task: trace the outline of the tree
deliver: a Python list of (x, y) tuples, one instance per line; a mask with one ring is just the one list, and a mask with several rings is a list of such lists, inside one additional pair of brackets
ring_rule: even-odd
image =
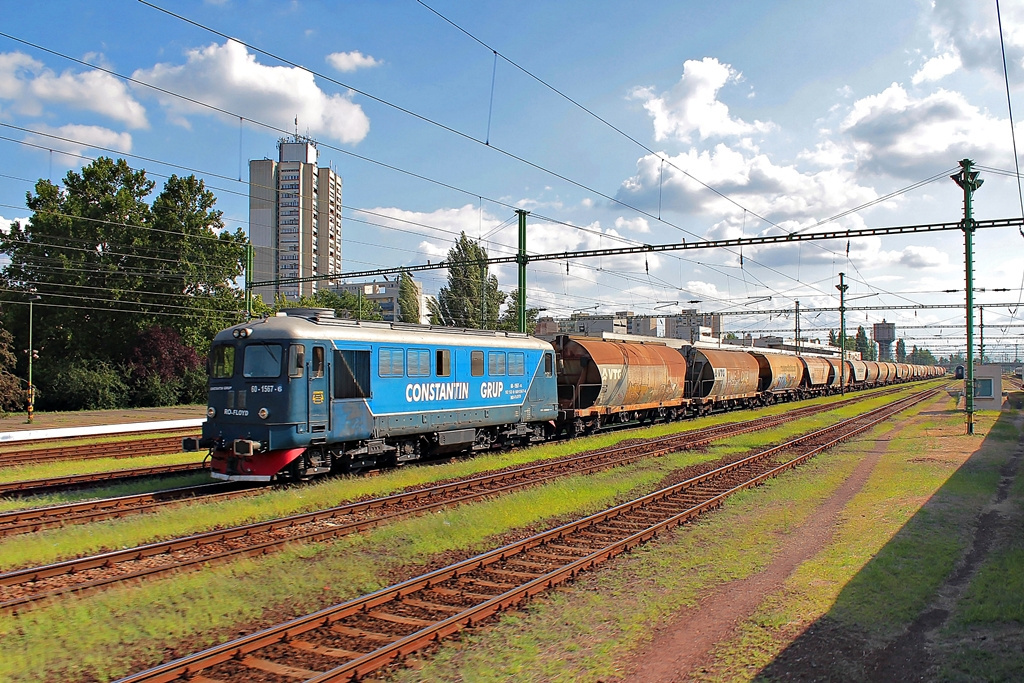
[(6, 412), (20, 409), (25, 405), (27, 384), (16, 373), (17, 360), (13, 349), (14, 343), (12, 334), (0, 326), (0, 411)]
[[(62, 187), (41, 179), (27, 195), (27, 206), (33, 213), (27, 224), (13, 224), (7, 234), (0, 233), (0, 249), (11, 261), (0, 272), (4, 299), (22, 301), (33, 291), (43, 298), (35, 310), (36, 347), (41, 353), (37, 382), (45, 406), (47, 395), (64, 408), (76, 408), (74, 396), (84, 396), (86, 390), (70, 392), (66, 381), (81, 381), (83, 387), (97, 387), (104, 377), (121, 373), (138, 334), (155, 326), (171, 326), (188, 346), (203, 354), (215, 332), (241, 318), (244, 298), (234, 283), (243, 271), (246, 238), (241, 230), (227, 234), (213, 196), (197, 178), (171, 176), (151, 207), (146, 201), (155, 185), (142, 171), (133, 169), (124, 161), (102, 157), (78, 171), (67, 172)], [(4, 323), (13, 330), (27, 327), (28, 307), (11, 305), (4, 312)], [(126, 393), (118, 389), (95, 401), (85, 401), (92, 406), (118, 404)]]
[(499, 318), (499, 311), (507, 296), (499, 290), (497, 278), (490, 274), (486, 263), (487, 252), (463, 232), (449, 251), (446, 261), (448, 268), (448, 284), (440, 289), (437, 300), (430, 303), (431, 320), (432, 324), (461, 327), (496, 329)]
[(895, 354), (896, 356), (896, 362), (902, 363), (906, 363), (907, 354), (906, 347), (905, 343), (903, 339), (899, 339), (897, 342)]
[(186, 317), (172, 316), (168, 319), (187, 344), (204, 352), (215, 332), (239, 321), (239, 312), (244, 309), (244, 294), (233, 283), (244, 271), (247, 238), (240, 228), (232, 234), (223, 230), (222, 212), (214, 209), (216, 198), (205, 186), (203, 181), (191, 176), (181, 178), (172, 174), (152, 206), (154, 230), (149, 235), (150, 248), (174, 256), (155, 263), (157, 278), (149, 289), (159, 291), (168, 299), (182, 301), (192, 315)]
[(834, 347), (838, 347), (839, 345), (837, 335), (835, 330), (830, 329), (828, 339), (828, 345)]
[(924, 365), (935, 365), (937, 363), (932, 353), (926, 349), (920, 349), (915, 345), (914, 345), (910, 354), (908, 354), (906, 362), (913, 364)]
[(861, 352), (861, 359), (872, 360), (872, 344), (869, 340), (863, 326), (858, 326), (857, 335), (856, 333), (854, 350)]
[(417, 290), (412, 275), (406, 271), (402, 271), (399, 276), (399, 295), (397, 301), (399, 309), (396, 318), (402, 322), (411, 323), (420, 323), (420, 302)]
[(169, 327), (155, 326), (138, 335), (127, 365), (130, 371), (130, 386), (134, 404), (144, 406), (162, 406), (197, 401), (205, 388), (205, 373), (201, 372), (203, 364), (202, 359), (195, 349), (183, 343), (177, 331)]
[[(508, 298), (506, 309), (499, 319), (497, 329), (508, 331), (518, 331), (518, 310), (519, 290), (517, 288), (512, 290)], [(526, 314), (526, 333), (532, 334), (536, 328), (539, 309), (535, 308), (527, 308), (525, 312)]]

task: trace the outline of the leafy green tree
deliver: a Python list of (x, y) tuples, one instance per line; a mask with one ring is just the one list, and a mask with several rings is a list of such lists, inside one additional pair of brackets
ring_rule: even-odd
[[(518, 310), (519, 290), (517, 288), (512, 290), (508, 297), (506, 309), (499, 319), (497, 329), (509, 331), (518, 331)], [(526, 332), (532, 335), (536, 328), (539, 309), (535, 308), (526, 308)]]
[(836, 332), (835, 330), (829, 329), (828, 344), (829, 346), (838, 347), (839, 345)]
[[(35, 346), (40, 350), (38, 383), (43, 407), (78, 407), (121, 404), (130, 393), (118, 389), (104, 393), (104, 398), (74, 403), (85, 389), (72, 391), (64, 382), (70, 379), (83, 381), (82, 387), (98, 386), (96, 378), (121, 373), (138, 334), (157, 325), (172, 327), (188, 346), (204, 353), (214, 332), (240, 319), (243, 308), (243, 295), (234, 285), (244, 266), (245, 235), (240, 231), (225, 233), (220, 211), (214, 210), (215, 196), (196, 178), (171, 176), (151, 206), (146, 202), (156, 184), (122, 160), (103, 158), (65, 176), (62, 187), (43, 179), (27, 195), (27, 207), (34, 213), (26, 224), (13, 224), (7, 234), (0, 233), (0, 250), (10, 261), (0, 272), (4, 293), (0, 299), (23, 301), (35, 291), (46, 305), (34, 307)], [(13, 330), (27, 327), (28, 307), (11, 305), (4, 310), (4, 323)]]
[(913, 364), (926, 365), (933, 365), (937, 364), (934, 356), (928, 349), (920, 349), (915, 345), (914, 345), (910, 354), (908, 354), (906, 362)]
[(903, 339), (899, 339), (897, 342), (895, 354), (896, 358), (896, 362), (905, 363), (907, 356), (907, 352), (905, 343)]
[(16, 373), (17, 362), (14, 347), (13, 335), (7, 330), (0, 326), (0, 411), (6, 412), (20, 409), (26, 404), (26, 396), (27, 382), (21, 379)]
[(244, 294), (233, 283), (244, 271), (247, 238), (241, 228), (230, 234), (223, 230), (222, 212), (214, 209), (216, 198), (205, 186), (203, 181), (191, 176), (181, 178), (172, 174), (152, 206), (154, 228), (149, 234), (149, 248), (172, 257), (155, 262), (155, 279), (148, 289), (162, 293), (169, 300), (186, 307), (187, 316), (170, 316), (153, 322), (173, 325), (188, 346), (204, 351), (216, 332), (238, 321), (240, 313), (244, 308)]
[(448, 265), (448, 282), (439, 292), (437, 299), (430, 302), (431, 323), (455, 327), (494, 329), (498, 326), (500, 308), (506, 298), (506, 294), (499, 290), (496, 276), (490, 275), (486, 262), (487, 252), (478, 243), (472, 240), (463, 232), (449, 251), (446, 261)]
[(868, 338), (864, 326), (858, 326), (857, 335), (856, 333), (854, 350), (860, 352), (862, 359), (869, 360), (873, 360), (873, 344)]
[(411, 323), (420, 323), (420, 303), (418, 294), (411, 274), (404, 271), (399, 275), (399, 291), (398, 302), (399, 310), (397, 318), (402, 322)]

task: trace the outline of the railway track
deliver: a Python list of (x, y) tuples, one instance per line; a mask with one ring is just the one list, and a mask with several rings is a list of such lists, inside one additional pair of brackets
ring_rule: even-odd
[(159, 437), (102, 443), (80, 444), (72, 444), (55, 447), (0, 451), (0, 467), (30, 464), (55, 460), (78, 460), (104, 458), (126, 458), (182, 452), (181, 441), (184, 436), (195, 436), (195, 429), (174, 430), (173, 435)]
[(121, 683), (151, 683), (183, 680), (204, 682), (261, 679), (270, 674), (273, 680), (305, 680), (309, 683), (360, 679), (469, 626), (475, 625), (645, 542), (663, 532), (721, 505), (728, 496), (759, 484), (860, 433), (910, 407), (939, 394), (938, 389), (931, 389), (739, 460), (635, 500), (344, 603), (260, 631), (121, 679)]
[(198, 463), (188, 463), (119, 470), (80, 475), (73, 475), (44, 479), (0, 483), (0, 495), (10, 495), (25, 496), (83, 487), (102, 483), (127, 481), (144, 478), (203, 471), (209, 469), (205, 461)]
[(216, 501), (259, 494), (264, 491), (263, 487), (246, 486), (233, 482), (214, 482), (200, 485), (168, 489), (150, 493), (130, 495), (20, 510), (0, 514), (0, 537), (35, 532), (54, 527), (86, 523), (152, 512), (167, 507), (197, 500)]
[(565, 476), (591, 473), (682, 450), (704, 447), (713, 441), (771, 427), (861, 401), (865, 396), (834, 403), (800, 407), (783, 414), (704, 428), (680, 434), (606, 448), (586, 453), (414, 489), (394, 495), (346, 504), (333, 508), (104, 553), (42, 566), (13, 570), (0, 574), (0, 610), (23, 610), (39, 602), (66, 594), (99, 589), (122, 581), (149, 578), (192, 567), (243, 556), (267, 554), (290, 543), (317, 541), (363, 531), (409, 516), (535, 486)]
[[(194, 499), (212, 494), (221, 495), (221, 489), (205, 484), (194, 487), (188, 487), (153, 493), (94, 500), (64, 505), (19, 510), (0, 514), (0, 537), (43, 530), (49, 528), (129, 516), (133, 514), (150, 513), (178, 503), (183, 499)], [(790, 419), (834, 408), (871, 397), (892, 393), (900, 389), (895, 387), (867, 395), (862, 395), (827, 405), (810, 407), (808, 413), (803, 408), (789, 414)], [(34, 493), (36, 489), (29, 488), (22, 495)], [(251, 495), (257, 491), (244, 494), (240, 492), (232, 495)], [(42, 482), (30, 482), (35, 486)]]

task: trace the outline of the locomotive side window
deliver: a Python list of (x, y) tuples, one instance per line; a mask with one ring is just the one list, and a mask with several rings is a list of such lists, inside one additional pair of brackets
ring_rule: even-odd
[(508, 355), (508, 374), (511, 376), (520, 376), (525, 375), (525, 355), (521, 352), (510, 352)]
[(494, 376), (501, 376), (506, 374), (506, 357), (504, 352), (488, 352), (488, 374)]
[(304, 346), (300, 344), (292, 344), (289, 349), (288, 371), (289, 377), (302, 377), (304, 370)]
[(399, 377), (404, 376), (404, 350), (400, 348), (387, 348), (381, 347), (378, 353), (378, 374), (382, 377)]
[(421, 377), (430, 375), (430, 355), (429, 350), (423, 349), (410, 349), (407, 353), (408, 375), (411, 377)]
[(275, 378), (280, 376), (282, 363), (282, 347), (278, 344), (251, 344), (244, 349), (243, 364), (243, 376), (247, 378)]
[(324, 376), (325, 360), (325, 352), (324, 347), (315, 346), (313, 349), (313, 358), (311, 370), (311, 378), (321, 378)]
[(482, 351), (471, 351), (471, 375), (475, 377), (484, 375), (484, 355)]
[(370, 396), (370, 351), (342, 350), (334, 351), (335, 365), (334, 398), (339, 399), (366, 398)]
[(551, 377), (553, 373), (553, 358), (551, 353), (545, 353), (544, 360), (544, 368), (546, 377)]
[(223, 379), (233, 377), (234, 371), (235, 347), (230, 345), (220, 345), (213, 348), (211, 352), (211, 377), (217, 379)]
[(436, 369), (436, 375), (439, 377), (447, 377), (451, 376), (451, 365), (450, 350), (444, 349), (438, 349), (436, 353), (435, 365)]

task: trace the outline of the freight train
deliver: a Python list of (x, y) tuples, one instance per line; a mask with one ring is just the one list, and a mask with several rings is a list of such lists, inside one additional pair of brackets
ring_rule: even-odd
[(593, 432), (608, 424), (668, 421), (729, 408), (753, 408), (781, 401), (937, 376), (945, 371), (937, 367), (780, 354), (751, 349), (673, 348), (656, 339), (634, 342), (562, 336), (551, 342), (517, 333), (337, 319), (331, 309), (294, 308), (226, 329), (214, 338), (209, 359), (209, 401), (201, 437), (184, 439), (185, 451), (209, 450), (213, 478), (238, 481), (270, 481), (307, 478), (326, 473), (396, 465), (442, 455), (537, 443), (562, 435), (576, 436)]

